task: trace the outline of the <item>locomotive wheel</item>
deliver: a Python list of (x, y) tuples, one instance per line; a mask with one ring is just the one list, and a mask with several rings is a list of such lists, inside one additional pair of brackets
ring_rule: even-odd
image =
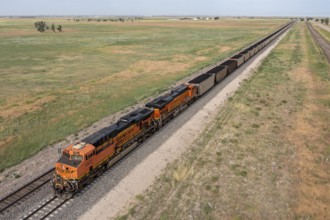
[(72, 192), (66, 192), (62, 194), (62, 198), (66, 200), (72, 198), (73, 194)]
[(60, 191), (57, 187), (56, 189), (52, 188), (52, 194), (55, 196), (59, 197), (61, 194), (61, 189)]
[(92, 175), (90, 175), (87, 180), (87, 184), (90, 184), (93, 180), (94, 179)]
[(110, 162), (109, 160), (105, 165), (105, 170), (107, 170), (111, 167)]

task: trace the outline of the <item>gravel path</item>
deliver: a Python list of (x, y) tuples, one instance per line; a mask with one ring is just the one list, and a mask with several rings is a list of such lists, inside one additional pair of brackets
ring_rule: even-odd
[(308, 28), (313, 37), (321, 49), (322, 49), (323, 53), (327, 59), (330, 64), (330, 46), (329, 42), (322, 37), (314, 28), (310, 23), (307, 23)]

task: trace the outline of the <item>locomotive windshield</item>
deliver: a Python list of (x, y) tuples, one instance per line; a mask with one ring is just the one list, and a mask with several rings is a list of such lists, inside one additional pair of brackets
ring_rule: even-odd
[(83, 158), (81, 155), (73, 155), (67, 154), (65, 155), (63, 154), (58, 161), (58, 163), (64, 164), (67, 165), (74, 167), (78, 167), (81, 163)]
[(63, 152), (63, 157), (68, 158), (66, 159), (70, 159), (70, 154), (69, 154), (65, 152)]
[(71, 160), (78, 161), (82, 161), (83, 157), (80, 155), (71, 155)]
[(73, 154), (75, 155), (70, 155), (69, 153), (63, 152), (62, 158), (63, 157), (69, 160), (78, 161), (82, 161), (83, 157), (81, 155), (77, 155)]

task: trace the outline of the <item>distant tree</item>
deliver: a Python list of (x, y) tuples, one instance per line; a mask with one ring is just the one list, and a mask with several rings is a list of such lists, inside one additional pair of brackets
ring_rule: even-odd
[(53, 23), (51, 26), (52, 31), (55, 32), (56, 32), (55, 24)]
[(60, 25), (58, 25), (57, 30), (60, 32), (62, 32), (62, 26)]
[(34, 23), (34, 25), (37, 29), (39, 32), (46, 32), (44, 31), (48, 30), (49, 27), (47, 26), (46, 22), (42, 21), (38, 21)]
[(318, 17), (317, 19), (315, 19), (316, 22), (320, 22), (319, 21)]
[(325, 19), (322, 18), (321, 21), (322, 25), (325, 21)]
[(215, 19), (213, 20), (219, 20), (221, 18), (218, 16), (213, 18)]
[(306, 20), (304, 18), (300, 18), (301, 22), (302, 21)]
[(326, 18), (325, 20), (325, 24), (328, 25), (329, 23), (329, 18)]

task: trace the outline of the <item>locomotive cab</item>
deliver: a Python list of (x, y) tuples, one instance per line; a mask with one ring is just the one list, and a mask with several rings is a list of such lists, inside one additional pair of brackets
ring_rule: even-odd
[(56, 196), (61, 197), (68, 198), (72, 196), (72, 193), (78, 190), (79, 186), (78, 182), (86, 173), (85, 167), (93, 160), (86, 160), (94, 154), (95, 148), (93, 145), (87, 144), (82, 142), (74, 145), (70, 145), (62, 151), (61, 156), (55, 165), (55, 172), (54, 176), (52, 180), (52, 185)]

